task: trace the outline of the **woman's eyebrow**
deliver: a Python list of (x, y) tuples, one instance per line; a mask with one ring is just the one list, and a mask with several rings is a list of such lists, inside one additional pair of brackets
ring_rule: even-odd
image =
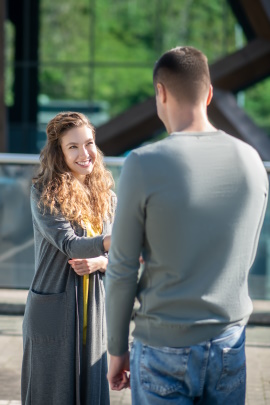
[[(74, 142), (68, 142), (70, 143), (66, 144), (66, 146), (73, 145), (78, 145), (78, 143)], [(89, 142), (90, 141), (94, 141), (94, 138), (91, 138), (87, 139), (84, 143), (84, 144)]]
[(73, 145), (77, 145), (79, 143), (73, 142), (69, 142), (71, 143), (66, 144), (66, 146)]

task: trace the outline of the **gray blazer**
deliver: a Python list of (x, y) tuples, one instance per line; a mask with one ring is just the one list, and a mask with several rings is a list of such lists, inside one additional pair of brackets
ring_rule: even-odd
[[(23, 323), (23, 355), (21, 389), (22, 393), (22, 404), (30, 405), (86, 405), (109, 405), (109, 391), (106, 377), (107, 365), (106, 342), (107, 344), (104, 304), (105, 293), (103, 282), (103, 274), (99, 272), (90, 275), (89, 283), (88, 320), (87, 341), (84, 351), (82, 346), (83, 316), (83, 292), (82, 285), (83, 278), (78, 276), (68, 264), (69, 258), (87, 258), (94, 257), (104, 254), (103, 245), (103, 235), (111, 232), (112, 223), (108, 221), (103, 223), (103, 234), (94, 238), (87, 237), (84, 229), (79, 226), (74, 226), (60, 215), (54, 216), (37, 208), (40, 195), (36, 188), (32, 185), (31, 194), (31, 206), (33, 221), (35, 245), (35, 274), (29, 291)], [(112, 194), (112, 210), (114, 215), (116, 204), (116, 196)]]

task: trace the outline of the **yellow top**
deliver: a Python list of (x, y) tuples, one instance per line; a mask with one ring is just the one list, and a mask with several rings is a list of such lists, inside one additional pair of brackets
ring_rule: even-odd
[[(88, 304), (89, 284), (89, 274), (83, 276), (83, 342), (84, 346), (86, 344), (87, 326), (87, 308)], [(93, 237), (97, 236), (101, 234), (100, 230), (93, 229), (89, 221), (84, 221), (85, 223), (86, 228), (87, 232), (87, 237)]]

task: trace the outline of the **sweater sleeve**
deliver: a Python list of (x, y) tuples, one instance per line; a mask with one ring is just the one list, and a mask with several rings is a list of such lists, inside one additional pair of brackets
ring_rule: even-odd
[(144, 228), (145, 205), (144, 200), (143, 179), (138, 155), (133, 151), (125, 161), (120, 177), (118, 191), (118, 202), (113, 230), (108, 264), (106, 278), (106, 312), (108, 335), (108, 349), (110, 354), (115, 355), (120, 355), (128, 350), (128, 345), (129, 325), (135, 298), (137, 286), (138, 272), (140, 266), (139, 261), (139, 257), (142, 249)]
[(33, 222), (41, 234), (45, 239), (68, 257), (71, 258), (92, 258), (104, 254), (103, 241), (104, 235), (93, 237), (80, 237), (76, 235), (69, 221), (60, 215), (53, 215), (38, 206), (39, 194), (37, 190), (32, 186), (31, 195), (31, 207)]

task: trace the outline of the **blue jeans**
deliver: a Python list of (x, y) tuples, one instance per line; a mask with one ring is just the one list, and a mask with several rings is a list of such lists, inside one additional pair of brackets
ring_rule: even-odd
[(177, 348), (165, 347), (153, 347), (142, 344), (139, 340), (134, 340), (130, 355), (132, 405), (189, 405), (193, 404), (202, 405), (245, 405), (246, 377), (245, 346), (245, 327), (234, 326), (216, 338), (194, 346)]

